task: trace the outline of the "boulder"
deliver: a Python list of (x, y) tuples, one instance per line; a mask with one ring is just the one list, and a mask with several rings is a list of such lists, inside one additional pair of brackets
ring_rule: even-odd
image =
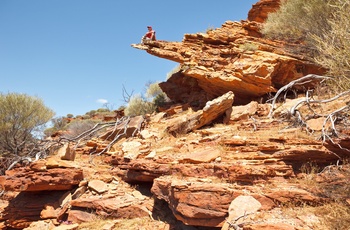
[(186, 156), (179, 160), (180, 163), (196, 163), (194, 164), (203, 163), (208, 163), (213, 161), (220, 156), (221, 151), (218, 149), (208, 148), (204, 148), (206, 149), (198, 149), (194, 150), (194, 152)]
[(226, 221), (221, 230), (229, 230), (230, 228), (228, 222), (232, 224), (237, 224), (244, 223), (243, 218), (255, 213), (256, 212), (262, 207), (261, 203), (251, 196), (245, 196), (241, 195), (241, 196), (236, 197), (231, 203), (228, 210), (229, 214), (229, 216)]
[(188, 115), (181, 116), (170, 123), (166, 129), (170, 133), (175, 134), (183, 133), (187, 133), (191, 131), (196, 130), (210, 123), (225, 113), (229, 109), (231, 109), (234, 98), (233, 92), (227, 92), (227, 93), (211, 101), (208, 101), (203, 109), (196, 112), (192, 114)]
[(60, 205), (58, 199), (63, 196), (67, 192), (63, 191), (46, 191), (44, 192), (23, 192), (19, 193), (16, 197), (11, 200), (8, 205), (2, 213), (3, 216), (6, 221), (6, 226), (10, 228), (22, 229), (30, 226), (32, 222), (37, 221), (41, 219), (52, 218), (56, 218), (58, 214), (60, 209)]

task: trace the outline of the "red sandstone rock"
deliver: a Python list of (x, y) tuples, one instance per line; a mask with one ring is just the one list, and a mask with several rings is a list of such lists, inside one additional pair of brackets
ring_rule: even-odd
[(34, 221), (40, 220), (42, 216), (44, 218), (49, 218), (56, 217), (58, 212), (56, 211), (60, 209), (60, 205), (57, 200), (64, 195), (66, 191), (46, 191), (44, 192), (21, 192), (13, 199), (10, 202), (3, 213), (3, 216), (6, 221), (6, 226), (13, 228), (19, 228), (21, 229), (27, 227)]
[(106, 183), (100, 180), (91, 180), (90, 182), (89, 180), (88, 186), (90, 189), (98, 193), (99, 194), (101, 194), (108, 191), (108, 187)]
[(78, 184), (83, 178), (83, 172), (81, 169), (71, 168), (56, 168), (48, 169), (44, 171), (35, 171), (31, 170), (30, 167), (18, 168), (12, 170), (6, 171), (6, 175), (0, 177), (0, 184), (5, 190), (14, 191), (34, 191), (57, 190), (69, 190)]
[(206, 149), (198, 149), (194, 150), (194, 152), (187, 156), (182, 159), (180, 159), (180, 163), (208, 163), (213, 161), (217, 158), (220, 157), (220, 153), (221, 153), (219, 149), (208, 148)]
[(231, 121), (246, 120), (248, 120), (250, 116), (254, 115), (257, 113), (258, 109), (258, 103), (254, 101), (244, 106), (234, 106), (232, 110), (232, 112), (230, 118)]
[(203, 109), (196, 112), (190, 115), (186, 115), (178, 118), (171, 122), (166, 129), (170, 133), (174, 134), (187, 133), (193, 130), (196, 130), (210, 123), (217, 118), (224, 114), (227, 110), (231, 108), (234, 98), (233, 92), (229, 92), (211, 101), (208, 101)]
[(230, 228), (228, 222), (232, 224), (239, 224), (244, 223), (244, 217), (246, 217), (255, 213), (262, 207), (261, 203), (251, 196), (237, 196), (231, 203), (229, 207), (229, 216), (221, 229), (222, 230), (229, 230)]
[(291, 187), (290, 188), (280, 187), (279, 189), (273, 190), (266, 194), (266, 196), (280, 203), (293, 202), (297, 203), (298, 202), (312, 204), (316, 204), (321, 202), (325, 199), (316, 196), (309, 192), (299, 188)]
[(280, 4), (280, 0), (261, 0), (254, 4), (252, 8), (248, 13), (248, 20), (253, 21), (259, 22), (263, 22), (266, 20), (269, 13), (274, 12), (279, 9)]
[(274, 92), (291, 81), (311, 73), (318, 74), (324, 74), (324, 70), (307, 58), (307, 54), (300, 51), (301, 44), (291, 44), (263, 39), (259, 29), (260, 25), (259, 21), (265, 20), (267, 13), (272, 11), (278, 7), (279, 1), (269, 1), (258, 2), (256, 9), (252, 10), (250, 18), (257, 21), (225, 22), (222, 27), (205, 33), (185, 34), (183, 42), (155, 41), (141, 47), (133, 46), (146, 50), (149, 54), (180, 63), (179, 71), (171, 76), (166, 82), (160, 83), (160, 87), (174, 102), (183, 104), (187, 103), (192, 107), (203, 107), (205, 102), (231, 91), (235, 94), (235, 104), (247, 103), (258, 97)]
[(105, 196), (89, 196), (85, 195), (77, 199), (71, 201), (70, 203), (73, 208), (82, 208), (88, 210), (93, 210), (99, 215), (108, 217), (121, 218), (133, 218), (149, 216), (150, 212), (153, 208), (153, 201), (147, 199), (136, 197), (130, 194), (118, 195), (109, 194)]
[(67, 221), (69, 221), (73, 223), (78, 223), (89, 222), (95, 220), (96, 220), (97, 217), (94, 214), (82, 211), (76, 210), (70, 210), (68, 213), (68, 217)]
[(158, 199), (162, 199), (168, 202), (169, 206), (178, 220), (180, 220), (187, 225), (192, 225), (216, 227), (222, 226), (227, 216), (227, 210), (231, 201), (234, 197), (234, 190), (227, 184), (215, 184), (186, 181), (172, 180), (171, 181), (167, 178), (159, 178), (154, 180), (154, 183), (152, 187), (152, 192)]

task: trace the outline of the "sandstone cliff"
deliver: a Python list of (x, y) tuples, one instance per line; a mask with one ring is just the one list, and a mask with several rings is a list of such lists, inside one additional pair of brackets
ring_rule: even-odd
[(160, 84), (163, 91), (176, 103), (190, 103), (202, 106), (207, 101), (222, 95), (231, 90), (235, 96), (235, 104), (242, 104), (274, 92), (291, 81), (311, 73), (320, 75), (325, 70), (308, 59), (307, 51), (303, 50), (303, 45), (265, 39), (259, 31), (262, 22), (266, 17), (268, 12), (274, 11), (279, 5), (279, 1), (260, 1), (250, 10), (248, 19), (240, 22), (226, 21), (221, 28), (209, 30), (205, 33), (185, 34), (182, 42), (152, 41), (145, 44), (134, 44), (133, 47), (141, 49), (152, 55), (179, 63), (179, 69), (167, 81)]

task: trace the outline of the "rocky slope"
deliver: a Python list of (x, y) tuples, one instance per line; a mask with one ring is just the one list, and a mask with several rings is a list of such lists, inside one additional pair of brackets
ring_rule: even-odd
[[(183, 42), (158, 41), (134, 46), (156, 56), (169, 59), (180, 63), (179, 71), (175, 73), (165, 82), (161, 84), (163, 89), (175, 103), (162, 111), (148, 116), (116, 120), (116, 125), (86, 141), (82, 140), (78, 143), (67, 143), (48, 158), (7, 171), (5, 176), (0, 177), (2, 191), (0, 203), (0, 229), (197, 229), (321, 229), (326, 226), (324, 217), (320, 211), (327, 208), (336, 201), (343, 204), (343, 219), (348, 219), (346, 203), (350, 203), (349, 187), (344, 187), (350, 174), (349, 166), (337, 164), (349, 156), (350, 143), (347, 129), (341, 130), (342, 136), (325, 142), (315, 138), (320, 136), (324, 120), (312, 117), (307, 120), (307, 129), (293, 124), (287, 118), (290, 107), (296, 104), (298, 99), (278, 104), (273, 116), (269, 116), (271, 105), (252, 100), (275, 91), (288, 82), (310, 73), (323, 73), (322, 69), (312, 63), (298, 45), (266, 40), (257, 30), (267, 14), (278, 7), (278, 1), (264, 0), (254, 5), (246, 22), (225, 22), (222, 28), (193, 35), (186, 35)], [(335, 103), (312, 107), (314, 112), (319, 108), (324, 113), (348, 104), (350, 99), (342, 96)], [(307, 113), (307, 109), (300, 107), (299, 111)], [(317, 170), (322, 172), (318, 174), (309, 173)]]

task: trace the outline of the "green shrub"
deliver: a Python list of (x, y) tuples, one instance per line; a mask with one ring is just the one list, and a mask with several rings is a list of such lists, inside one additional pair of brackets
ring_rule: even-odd
[(92, 117), (88, 114), (86, 114), (82, 116), (82, 119), (86, 120), (91, 118)]
[(278, 39), (291, 40), (310, 40), (310, 35), (321, 35), (324, 30), (328, 30), (330, 26), (327, 21), (331, 14), (331, 10), (329, 6), (325, 0), (282, 0), (281, 4), (280, 9), (275, 12), (269, 14), (267, 19), (262, 29), (262, 33), (268, 37)]
[(164, 93), (160, 87), (158, 82), (154, 83), (150, 83), (148, 87), (146, 93), (147, 98), (148, 98), (152, 101), (155, 106), (155, 107), (162, 106), (168, 101), (169, 101), (169, 99), (165, 93)]
[(60, 130), (64, 130), (66, 128), (67, 124), (67, 119), (64, 117), (56, 117), (51, 119), (52, 127), (48, 128), (44, 130), (44, 133), (46, 137), (50, 136), (56, 132)]
[(212, 26), (210, 26), (206, 29), (206, 33), (208, 33), (215, 30), (216, 29)]
[(126, 106), (125, 105), (121, 105), (117, 110), (118, 111), (122, 111), (126, 109)]
[(157, 82), (155, 83), (150, 83), (148, 86), (147, 91), (146, 89), (146, 94), (147, 98), (152, 98), (157, 96), (158, 95), (163, 93), (163, 92), (159, 86), (159, 83)]
[(67, 114), (66, 117), (69, 118), (73, 118), (75, 116), (72, 114)]
[(41, 135), (45, 124), (53, 117), (54, 113), (52, 110), (45, 106), (43, 102), (40, 98), (34, 97), (25, 94), (11, 93), (6, 94), (0, 94), (0, 153), (10, 153), (18, 155), (23, 154), (32, 145), (37, 141), (36, 138)]
[(110, 110), (107, 108), (99, 108), (98, 110), (97, 108), (97, 113), (109, 112)]
[(317, 63), (328, 69), (328, 74), (335, 77), (335, 81), (331, 84), (333, 91), (345, 90), (350, 89), (350, 19), (350, 2), (347, 0), (307, 0), (283, 0), (280, 9), (274, 13), (270, 13), (261, 31), (265, 36), (277, 39), (305, 41), (305, 44), (315, 53), (310, 53)]
[(96, 125), (97, 121), (95, 120), (88, 119), (86, 120), (75, 120), (68, 124), (66, 128), (67, 131), (65, 135), (64, 133), (64, 137), (70, 139), (68, 138), (73, 138), (90, 129), (95, 125)]
[(347, 0), (337, 0), (330, 6), (333, 11), (332, 17), (328, 18), (328, 23), (330, 26), (330, 30), (324, 30), (322, 35), (313, 35), (312, 38), (318, 54), (315, 58), (316, 62), (321, 65), (329, 69), (329, 74), (335, 77), (335, 81), (332, 81), (332, 88), (334, 88), (342, 90), (346, 90), (350, 89), (350, 2)]
[(169, 102), (169, 100), (165, 93), (161, 93), (163, 94), (160, 94), (155, 97), (154, 96), (153, 103), (156, 107), (164, 106), (164, 105), (168, 100)]
[(148, 101), (141, 97), (141, 95), (138, 95), (131, 97), (127, 106), (124, 111), (126, 116), (132, 116), (143, 115), (148, 114), (154, 112), (156, 108), (154, 104), (152, 102), (148, 102)]
[(94, 116), (97, 112), (96, 110), (92, 110), (88, 112), (87, 111), (86, 115)]

